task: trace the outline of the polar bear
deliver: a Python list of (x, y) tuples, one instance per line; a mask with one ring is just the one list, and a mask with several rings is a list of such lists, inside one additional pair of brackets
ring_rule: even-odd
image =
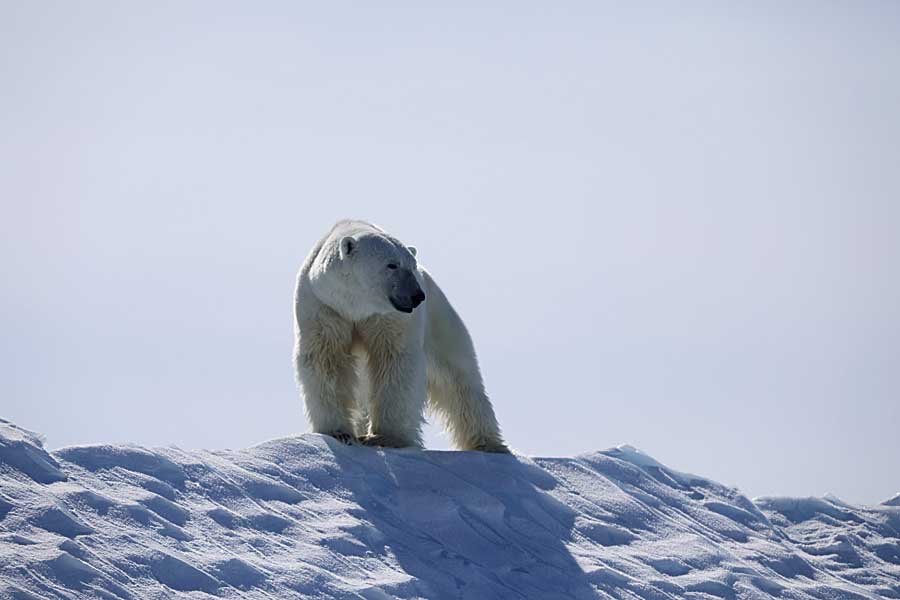
[(364, 221), (346, 220), (338, 222), (314, 247), (298, 272), (295, 299), (295, 369), (313, 431), (329, 435), (349, 444), (357, 440), (367, 445), (393, 447), (422, 446), (423, 415), (426, 405), (443, 418), (458, 449), (508, 453), (483, 383), (473, 345), (465, 325), (428, 272), (417, 263), (415, 248), (407, 246), (377, 226)]

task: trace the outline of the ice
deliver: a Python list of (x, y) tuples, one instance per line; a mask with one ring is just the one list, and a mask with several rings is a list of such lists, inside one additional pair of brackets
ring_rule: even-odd
[(737, 489), (670, 468), (633, 447), (623, 446), (570, 458), (534, 458), (466, 452), (386, 450), (347, 446), (315, 433), (275, 440), (245, 450), (211, 452), (101, 445), (46, 451), (37, 435), (0, 420), (0, 598), (260, 598), (463, 598), (688, 599), (692, 600), (900, 598), (900, 509), (898, 496), (877, 506), (854, 506), (834, 497), (746, 499)]

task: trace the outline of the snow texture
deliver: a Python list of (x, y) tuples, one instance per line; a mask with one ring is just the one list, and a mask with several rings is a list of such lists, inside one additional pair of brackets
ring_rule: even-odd
[(315, 433), (271, 441), (246, 450), (210, 452), (100, 445), (67, 448), (48, 454), (36, 435), (0, 420), (0, 599), (87, 598), (119, 599), (204, 598), (266, 599), (311, 598), (383, 599), (390, 598), (579, 598), (731, 600), (736, 599), (823, 599), (900, 598), (900, 511), (896, 498), (875, 507), (850, 506), (835, 498), (765, 498), (752, 502), (733, 488), (668, 468), (634, 448), (625, 446), (572, 458), (534, 458), (466, 452), (387, 450), (345, 446)]

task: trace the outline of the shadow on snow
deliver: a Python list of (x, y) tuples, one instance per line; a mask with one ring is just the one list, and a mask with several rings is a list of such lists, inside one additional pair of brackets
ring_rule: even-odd
[(412, 579), (399, 585), (425, 597), (437, 598), (524, 598), (546, 597), (597, 598), (585, 574), (564, 544), (573, 532), (575, 512), (545, 492), (558, 484), (549, 473), (514, 456), (468, 452), (381, 450), (346, 446), (334, 440), (327, 440), (342, 471), (342, 484), (354, 495), (356, 518), (372, 526), (351, 527), (348, 533), (371, 551), (391, 556)]

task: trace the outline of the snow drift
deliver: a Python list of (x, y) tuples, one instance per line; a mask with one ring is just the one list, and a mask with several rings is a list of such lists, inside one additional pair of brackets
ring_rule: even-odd
[(465, 452), (386, 450), (344, 446), (326, 437), (311, 434), (276, 440), (241, 451), (191, 451), (103, 445), (65, 448), (49, 454), (34, 434), (0, 420), (0, 599), (80, 598), (131, 599), (180, 598), (447, 598), (792, 599), (900, 598), (900, 508), (895, 500), (873, 507), (850, 506), (834, 498), (768, 498), (751, 501), (734, 489), (668, 468), (630, 446), (569, 458), (532, 458)]

